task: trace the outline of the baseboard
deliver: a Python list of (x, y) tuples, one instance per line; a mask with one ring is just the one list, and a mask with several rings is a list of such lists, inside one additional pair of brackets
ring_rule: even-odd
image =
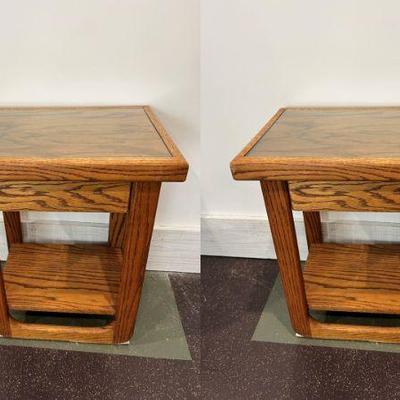
[[(276, 258), (270, 232), (266, 218), (220, 217), (206, 216), (202, 218), (201, 237), (201, 253), (205, 255), (258, 258)], [(150, 270), (200, 273), (199, 251), (200, 247), (200, 232), (195, 229), (185, 229), (173, 227), (156, 227), (154, 231), (147, 268)], [(108, 233), (108, 224), (88, 222), (45, 220), (47, 221), (30, 220), (23, 222), (24, 237), (29, 241), (36, 242), (106, 242)], [(394, 222), (338, 220), (336, 221), (323, 221), (323, 228), (324, 236), (328, 241), (339, 242), (392, 242), (399, 241), (400, 235), (400, 222)], [(298, 219), (295, 221), (301, 259), (305, 259), (308, 254), (303, 221)], [(3, 224), (0, 224), (0, 259), (5, 260), (8, 254)]]
[[(260, 258), (267, 258), (272, 259), (276, 258), (271, 235), (266, 218), (220, 217), (206, 216), (202, 218), (201, 250), (203, 255), (211, 255), (237, 257)], [(334, 242), (395, 242), (400, 240), (400, 223), (372, 221), (335, 220), (337, 221), (323, 221), (323, 233), (326, 240)], [(303, 220), (299, 218), (295, 222), (301, 260), (306, 259), (308, 253)]]
[[(147, 269), (152, 270), (175, 272), (181, 272), (200, 273), (200, 258), (199, 254), (200, 244), (200, 234), (199, 230), (193, 229), (185, 229), (173, 227), (156, 227), (154, 231), (147, 265)], [(24, 237), (27, 241), (36, 242), (106, 242), (108, 235), (108, 223), (101, 223), (70, 221), (57, 221), (47, 220), (45, 221), (26, 221), (22, 223)], [(0, 259), (5, 260), (8, 256), (4, 227), (1, 223), (0, 236)]]

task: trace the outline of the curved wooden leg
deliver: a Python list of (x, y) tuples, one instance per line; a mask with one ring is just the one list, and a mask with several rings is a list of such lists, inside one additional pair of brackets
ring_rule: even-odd
[(323, 238), (321, 221), (320, 214), (317, 210), (316, 212), (303, 212), (304, 223), (305, 227), (308, 248), (310, 248), (312, 244), (317, 244), (323, 242)]
[(306, 297), (295, 229), (288, 187), (287, 182), (279, 181), (261, 181), (261, 185), (263, 193), (278, 262), (280, 269), (280, 273), (288, 307), (291, 322), (295, 332), (303, 336), (310, 336), (310, 331), (308, 307)]
[(139, 182), (132, 185), (129, 209), (126, 219), (126, 225), (124, 239), (122, 247), (123, 260), (121, 270), (121, 278), (114, 329), (113, 339), (114, 343), (123, 343), (128, 341), (131, 337), (133, 333), (141, 294), (147, 260), (156, 212), (161, 184), (160, 182)]

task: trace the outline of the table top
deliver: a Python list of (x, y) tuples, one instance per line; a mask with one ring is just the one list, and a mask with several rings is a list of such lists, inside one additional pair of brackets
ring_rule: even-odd
[(400, 107), (343, 107), (339, 108), (294, 108), (280, 109), (275, 115), (232, 162), (231, 167), (235, 179), (252, 180), (266, 179), (279, 180), (400, 180)]
[(185, 179), (188, 167), (183, 157), (159, 121), (148, 106), (118, 106), (110, 107), (42, 107), (0, 108), (0, 180), (84, 180), (169, 181), (180, 181)]

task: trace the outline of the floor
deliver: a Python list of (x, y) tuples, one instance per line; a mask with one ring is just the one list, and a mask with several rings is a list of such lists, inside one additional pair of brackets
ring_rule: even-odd
[[(164, 334), (151, 336), (144, 349), (143, 335), (139, 335), (140, 342), (137, 346), (133, 340), (133, 353), (129, 351), (125, 354), (118, 354), (114, 351), (107, 352), (94, 348), (64, 349), (69, 344), (61, 343), (56, 345), (45, 342), (45, 346), (51, 345), (56, 348), (41, 348), (25, 342), (12, 343), (8, 340), (0, 339), (0, 400), (65, 400), (116, 399), (120, 400), (175, 399), (199, 399), (200, 377), (199, 373), (200, 359), (199, 313), (200, 295), (200, 277), (195, 274), (168, 274), (184, 334), (190, 357), (186, 357), (179, 331), (174, 323), (174, 336), (181, 340), (168, 345), (165, 340), (174, 341), (174, 337), (166, 338)], [(167, 354), (161, 354), (159, 349), (153, 343), (160, 340), (172, 349)], [(169, 324), (165, 322), (160, 325), (171, 332)], [(136, 355), (134, 351), (147, 353), (145, 357)], [(151, 306), (155, 316), (162, 314)], [(149, 320), (144, 314), (143, 323), (150, 324)], [(171, 312), (165, 306), (160, 312)], [(154, 302), (149, 295), (150, 307)]]
[[(207, 399), (233, 400), (270, 399), (310, 400), (315, 399), (362, 400), (377, 399), (388, 400), (400, 398), (400, 355), (390, 351), (364, 350), (349, 348), (338, 348), (321, 345), (298, 344), (267, 341), (253, 340), (255, 331), (260, 328), (268, 299), (277, 278), (277, 266), (276, 261), (217, 257), (202, 257), (202, 288), (201, 329), (202, 333), (201, 358), (201, 370), (202, 398)], [(270, 332), (275, 328), (271, 325)]]
[[(400, 355), (396, 353), (400, 347), (371, 344), (362, 348), (355, 342), (347, 342), (336, 348), (334, 343), (318, 342), (294, 338), (287, 322), (287, 311), (282, 298), (276, 261), (267, 260), (215, 257), (203, 257), (201, 283), (198, 274), (148, 274), (147, 288), (156, 285), (162, 296), (150, 296), (151, 290), (143, 296), (142, 317), (142, 333), (133, 339), (130, 350), (117, 351), (86, 347), (70, 348), (64, 344), (55, 345), (42, 342), (43, 347), (33, 343), (0, 340), (0, 400), (42, 400), (107, 399), (130, 400), (165, 399), (250, 400), (255, 399), (278, 400), (282, 399), (299, 400), (339, 400), (400, 399)], [(165, 323), (172, 318), (165, 318), (166, 313), (178, 320), (171, 324)], [(167, 307), (161, 303), (170, 303), (170, 293), (175, 301)]]

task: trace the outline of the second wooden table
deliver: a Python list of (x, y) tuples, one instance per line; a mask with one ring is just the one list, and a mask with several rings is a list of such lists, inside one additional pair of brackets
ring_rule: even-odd
[[(296, 333), (303, 336), (333, 339), (368, 340), (373, 341), (400, 343), (400, 327), (386, 326), (371, 326), (320, 322), (310, 316), (310, 310), (395, 314), (400, 314), (400, 244), (341, 244), (324, 242), (319, 211), (400, 211), (400, 108), (291, 108), (280, 110), (232, 162), (231, 167), (234, 178), (240, 180), (260, 180), (292, 325)], [(301, 267), (292, 210), (303, 210), (309, 253), (304, 272)]]

